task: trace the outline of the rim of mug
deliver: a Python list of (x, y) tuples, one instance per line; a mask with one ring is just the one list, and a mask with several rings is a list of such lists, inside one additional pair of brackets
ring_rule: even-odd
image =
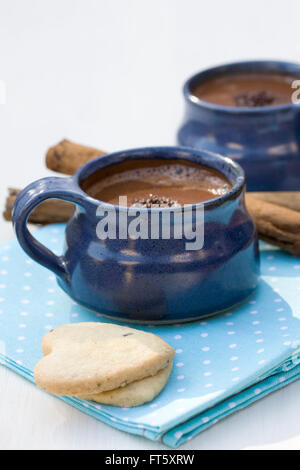
[[(102, 168), (110, 166), (131, 158), (136, 159), (149, 158), (156, 158), (154, 154), (160, 154), (167, 153), (171, 155), (169, 159), (174, 158), (193, 161), (192, 158), (185, 158), (195, 156), (204, 159), (206, 163), (199, 162), (199, 164), (216, 170), (228, 179), (232, 185), (231, 189), (225, 193), (209, 200), (177, 207), (155, 208), (148, 208), (140, 207), (136, 209), (142, 212), (153, 212), (170, 211), (174, 212), (181, 211), (183, 207), (188, 208), (195, 208), (201, 206), (208, 208), (212, 208), (222, 205), (224, 202), (235, 199), (241, 194), (246, 184), (246, 180), (244, 171), (240, 165), (231, 159), (210, 151), (178, 146), (157, 146), (153, 147), (145, 147), (129, 149), (106, 154), (95, 158), (81, 166), (74, 174), (71, 178), (75, 181), (81, 191), (83, 191), (89, 201), (98, 207), (100, 202), (105, 207), (112, 207), (116, 208), (120, 211), (127, 211), (129, 206), (122, 206), (99, 200), (89, 195), (81, 186), (84, 180)], [(212, 162), (219, 162), (224, 164), (231, 170), (235, 180), (231, 182), (228, 175), (224, 173), (217, 167), (209, 164)], [(99, 162), (106, 163), (108, 159), (108, 164), (98, 167)], [(161, 158), (168, 158), (161, 155)], [(139, 154), (140, 158), (136, 158)]]
[(205, 108), (212, 111), (221, 112), (232, 114), (254, 114), (271, 113), (271, 112), (288, 110), (299, 105), (291, 102), (279, 105), (267, 106), (248, 107), (244, 106), (238, 107), (221, 105), (202, 100), (193, 94), (192, 87), (204, 77), (210, 78), (219, 73), (233, 71), (238, 68), (256, 67), (267, 70), (272, 70), (278, 72), (283, 71), (289, 73), (291, 73), (296, 70), (298, 71), (300, 81), (300, 63), (284, 61), (270, 60), (247, 60), (235, 62), (227, 63), (204, 69), (201, 71), (194, 74), (185, 81), (183, 88), (183, 93), (186, 100), (190, 103), (198, 107)]

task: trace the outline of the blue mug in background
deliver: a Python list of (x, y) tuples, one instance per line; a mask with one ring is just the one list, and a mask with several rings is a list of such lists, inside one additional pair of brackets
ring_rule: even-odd
[[(268, 106), (253, 108), (224, 106), (203, 101), (193, 94), (195, 86), (210, 79), (225, 75), (256, 72), (261, 73), (287, 74), (300, 80), (300, 64), (276, 61), (247, 61), (220, 66), (205, 70), (191, 77), (184, 85), (185, 113), (184, 119), (177, 136), (178, 143), (183, 146), (208, 150), (231, 158), (239, 163), (245, 171), (247, 179), (247, 191), (295, 191), (300, 190), (300, 105), (291, 103), (274, 106)], [(291, 88), (291, 97), (295, 90)]]
[[(257, 286), (259, 273), (259, 260), (256, 227), (244, 204), (245, 177), (242, 168), (230, 159), (202, 150), (185, 149), (178, 147), (152, 147), (118, 152), (97, 158), (85, 164), (72, 177), (47, 177), (32, 183), (18, 195), (13, 212), (13, 222), (19, 243), (30, 257), (55, 273), (59, 286), (73, 299), (84, 306), (117, 320), (125, 321), (155, 323), (168, 323), (192, 320), (227, 309), (248, 297)], [(190, 209), (204, 209), (203, 236), (204, 244), (202, 249), (186, 250), (186, 240), (175, 238), (165, 239), (161, 236), (157, 239), (133, 239), (129, 237), (112, 239), (99, 239), (97, 232), (99, 208), (108, 211), (115, 211), (118, 217), (126, 215), (127, 207), (105, 203), (93, 198), (83, 190), (83, 183), (97, 171), (127, 160), (156, 159), (188, 160), (209, 167), (220, 172), (232, 185), (228, 192), (207, 201), (189, 205)], [(36, 240), (27, 228), (27, 220), (34, 208), (49, 198), (62, 199), (75, 204), (74, 214), (67, 224), (65, 234), (65, 245), (62, 255), (58, 256)], [(157, 209), (139, 208), (141, 213), (147, 215), (156, 210), (160, 219), (165, 213), (178, 212), (182, 207)]]

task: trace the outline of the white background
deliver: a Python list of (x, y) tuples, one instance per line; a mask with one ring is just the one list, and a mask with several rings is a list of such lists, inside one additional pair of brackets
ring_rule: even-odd
[[(139, 146), (175, 143), (175, 135), (183, 113), (182, 85), (186, 78), (200, 69), (220, 63), (245, 59), (265, 58), (298, 61), (300, 56), (299, 17), (300, 5), (299, 0), (253, 0), (249, 1), (231, 0), (29, 0), (0, 0), (0, 80), (5, 80), (7, 91), (7, 104), (0, 104), (0, 197), (3, 204), (7, 186), (22, 187), (33, 180), (51, 173), (45, 169), (44, 158), (46, 149), (64, 137), (109, 151)], [(3, 367), (0, 371), (0, 448), (140, 449), (158, 449), (164, 446), (113, 429), (85, 415), (41, 391)], [(295, 383), (218, 424), (182, 447), (182, 449), (231, 448), (300, 448), (300, 383)], [(10, 224), (0, 221), (0, 243), (13, 237)]]

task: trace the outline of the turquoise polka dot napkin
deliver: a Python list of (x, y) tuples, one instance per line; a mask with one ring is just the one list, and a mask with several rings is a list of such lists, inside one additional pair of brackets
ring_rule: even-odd
[[(101, 405), (75, 398), (59, 397), (68, 404), (120, 430), (158, 440), (171, 447), (176, 447), (226, 416), (298, 378), (300, 371), (300, 261), (266, 244), (261, 244), (262, 277), (256, 293), (243, 304), (233, 310), (205, 320), (187, 324), (163, 326), (135, 326), (159, 335), (175, 348), (176, 352), (173, 371), (169, 382), (161, 394), (151, 403), (130, 409)], [(41, 340), (46, 332), (61, 324), (86, 321), (110, 322), (109, 320), (93, 313), (73, 302), (57, 285), (53, 274), (30, 259), (14, 240), (0, 248), (0, 362), (32, 382), (34, 364), (41, 358)], [(64, 225), (51, 225), (34, 232), (38, 239), (58, 254), (63, 243)]]

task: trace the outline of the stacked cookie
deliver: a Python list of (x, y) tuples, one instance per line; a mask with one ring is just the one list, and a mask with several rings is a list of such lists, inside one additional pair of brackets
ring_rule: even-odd
[(62, 325), (45, 335), (42, 342), (42, 351), (44, 356), (35, 367), (34, 374), (36, 384), (41, 388), (53, 394), (71, 396), (117, 406), (128, 407), (137, 406), (153, 400), (167, 384), (172, 368), (174, 353), (174, 349), (158, 336), (138, 330), (112, 324), (88, 322), (75, 324)]

